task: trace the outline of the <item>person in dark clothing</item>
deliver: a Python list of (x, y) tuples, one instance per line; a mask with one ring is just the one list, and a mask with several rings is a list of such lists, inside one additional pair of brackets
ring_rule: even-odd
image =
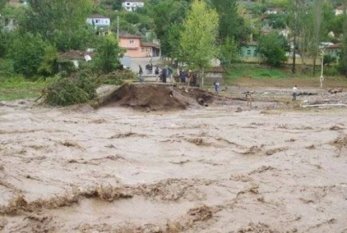
[(161, 81), (164, 83), (168, 82), (167, 81), (168, 71), (166, 67), (163, 69), (162, 70), (161, 77)]
[(143, 70), (140, 64), (139, 66), (139, 71), (138, 75), (139, 73), (139, 78), (140, 82), (143, 82), (144, 81), (143, 76)]

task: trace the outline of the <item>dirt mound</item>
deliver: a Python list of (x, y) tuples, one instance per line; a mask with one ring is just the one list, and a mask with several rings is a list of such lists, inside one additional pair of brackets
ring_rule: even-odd
[(99, 103), (99, 106), (110, 104), (115, 104), (120, 106), (131, 107), (136, 109), (153, 111), (160, 110), (170, 110), (185, 109), (189, 106), (197, 106), (199, 105), (206, 106), (212, 103), (215, 97), (214, 94), (200, 89), (194, 88), (186, 89), (173, 86), (154, 84), (126, 84), (111, 93)]

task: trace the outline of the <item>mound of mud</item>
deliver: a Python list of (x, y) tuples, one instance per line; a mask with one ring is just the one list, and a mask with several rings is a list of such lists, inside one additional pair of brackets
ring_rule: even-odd
[(215, 97), (214, 94), (200, 89), (194, 88), (186, 89), (173, 86), (158, 84), (124, 84), (123, 86), (108, 94), (106, 98), (99, 102), (99, 106), (103, 106), (111, 104), (142, 110), (152, 111), (163, 110), (174, 110), (185, 109), (189, 106), (207, 106), (212, 103)]

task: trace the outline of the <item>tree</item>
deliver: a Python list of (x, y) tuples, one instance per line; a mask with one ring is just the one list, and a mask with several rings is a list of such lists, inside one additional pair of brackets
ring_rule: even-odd
[(315, 75), (316, 71), (316, 60), (319, 53), (320, 36), (322, 20), (323, 15), (322, 14), (323, 0), (316, 0), (313, 9), (313, 17), (314, 21), (313, 26), (313, 36), (311, 46), (312, 44), (311, 52), (312, 50), (313, 62), (313, 75)]
[(8, 53), (8, 57), (13, 60), (14, 69), (17, 73), (21, 73), (27, 77), (31, 77), (37, 74), (45, 53), (45, 49), (50, 45), (44, 41), (40, 35), (34, 35), (30, 33), (24, 33), (26, 34), (21, 34), (15, 37), (10, 45)]
[(42, 38), (56, 44), (59, 50), (79, 49), (83, 47), (93, 34), (89, 31), (85, 21), (92, 8), (92, 4), (91, 0), (53, 0), (49, 1), (35, 0), (29, 0), (29, 6), (26, 12), (24, 19), (21, 23), (21, 31), (28, 32), (35, 34), (40, 34)]
[(204, 1), (195, 0), (192, 4), (191, 8), (183, 24), (183, 29), (180, 36), (180, 53), (182, 56), (182, 60), (186, 62), (190, 67), (194, 69), (198, 69), (201, 73), (201, 84), (203, 87), (204, 75), (204, 69), (209, 66), (212, 59), (216, 57), (218, 50), (216, 46), (216, 36), (218, 29), (218, 15), (216, 11), (208, 8), (208, 7)]
[(344, 5), (344, 18), (343, 33), (342, 50), (341, 58), (340, 63), (340, 67), (341, 73), (347, 77), (347, 3), (345, 0)]
[(122, 51), (118, 45), (118, 41), (111, 35), (102, 38), (97, 49), (95, 60), (95, 66), (96, 68), (104, 73), (108, 73), (118, 68), (120, 65), (119, 59), (122, 55)]
[(149, 0), (146, 4), (143, 12), (149, 15), (153, 19), (154, 25), (154, 30), (158, 38), (161, 42), (161, 49), (162, 55), (167, 56), (174, 56), (176, 53), (176, 43), (173, 43), (172, 38), (177, 38), (177, 26), (181, 25), (184, 19), (189, 8), (189, 4), (190, 0), (184, 0), (180, 1), (174, 0)]
[(235, 62), (238, 58), (239, 51), (238, 50), (237, 44), (234, 39), (230, 39), (229, 36), (221, 46), (220, 53), (219, 58), (220, 56), (221, 63), (223, 66), (229, 68), (233, 62)]
[(286, 42), (286, 40), (281, 36), (274, 32), (260, 38), (259, 47), (259, 52), (265, 59), (266, 63), (272, 66), (277, 67), (282, 65), (287, 59), (285, 53), (285, 48), (287, 47)]
[(235, 39), (235, 41), (241, 41), (246, 39), (249, 31), (244, 22), (243, 18), (239, 16), (238, 11), (237, 0), (210, 0), (218, 13), (219, 17), (219, 39), (223, 44), (227, 38), (231, 39)]

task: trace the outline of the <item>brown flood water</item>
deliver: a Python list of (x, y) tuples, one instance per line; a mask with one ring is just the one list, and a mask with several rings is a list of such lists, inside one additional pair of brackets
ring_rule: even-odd
[(12, 103), (0, 107), (0, 232), (169, 232), (219, 232), (223, 233), (240, 232), (326, 232), (347, 233), (347, 110), (323, 110), (295, 112), (257, 110), (237, 112), (229, 106), (224, 106), (194, 109), (184, 111), (145, 113), (117, 107), (107, 107), (96, 110), (86, 107), (56, 109), (33, 107), (30, 102), (22, 104)]

